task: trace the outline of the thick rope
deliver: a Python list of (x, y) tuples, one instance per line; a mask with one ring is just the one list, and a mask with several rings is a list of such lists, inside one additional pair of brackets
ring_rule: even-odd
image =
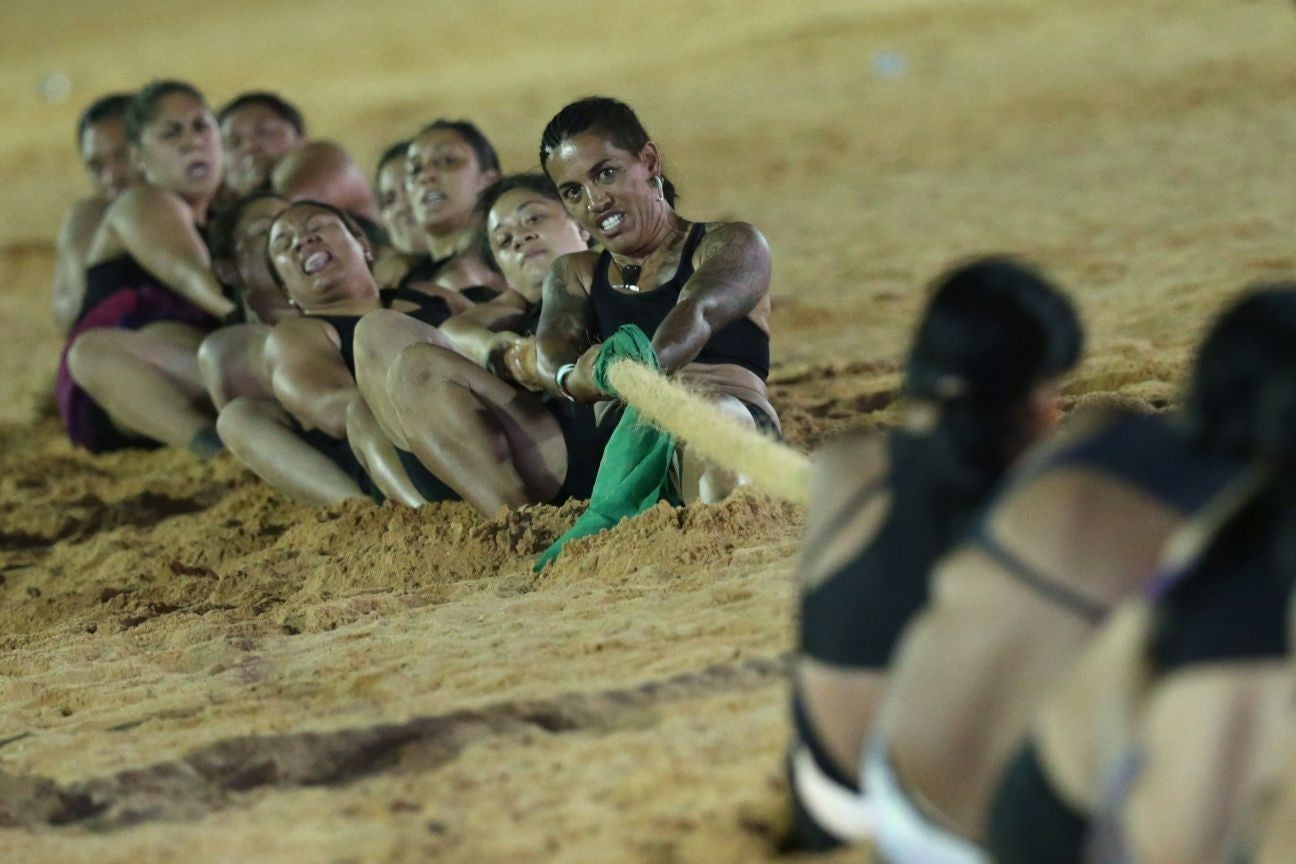
[(702, 395), (638, 363), (624, 359), (608, 369), (608, 379), (622, 399), (636, 408), (643, 418), (680, 439), (708, 461), (744, 476), (753, 486), (773, 496), (804, 505), (809, 504), (810, 459), (804, 454), (748, 426), (736, 422)]

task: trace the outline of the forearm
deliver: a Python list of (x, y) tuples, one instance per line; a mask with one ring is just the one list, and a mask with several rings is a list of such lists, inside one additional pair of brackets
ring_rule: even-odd
[(501, 335), (465, 319), (460, 315), (443, 322), (440, 330), (454, 345), (457, 351), (477, 365), (489, 369), (491, 356), (499, 344)]
[(582, 354), (585, 346), (579, 341), (556, 334), (546, 334), (542, 337), (537, 335), (537, 367), (541, 378), (548, 382), (552, 383), (557, 372), (564, 365), (576, 362)]
[(687, 365), (699, 355), (712, 336), (712, 328), (706, 317), (700, 304), (685, 297), (672, 309), (652, 336), (653, 345), (662, 370), (669, 374)]
[(223, 318), (235, 310), (236, 304), (225, 296), (214, 276), (208, 271), (196, 271), (186, 268), (175, 268), (174, 274), (167, 284), (177, 293), (217, 318)]

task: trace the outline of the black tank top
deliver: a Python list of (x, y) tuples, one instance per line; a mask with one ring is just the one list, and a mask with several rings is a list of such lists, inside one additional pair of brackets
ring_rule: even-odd
[(395, 290), (399, 292), (404, 292), (410, 290), (410, 286), (417, 283), (434, 281), (440, 270), (450, 259), (434, 259), (430, 256), (424, 254), (416, 261), (399, 281)]
[[(384, 305), (389, 308), (394, 300), (410, 301), (419, 305), (418, 318), (437, 327), (451, 316), (451, 310), (444, 299), (430, 295), (414, 287), (418, 283), (433, 282), (440, 271), (451, 259), (434, 259), (429, 256), (423, 256), (406, 272), (394, 289), (383, 289)], [(486, 303), (498, 297), (498, 292), (486, 286), (477, 285), (462, 289), (459, 293), (474, 304)], [(439, 320), (434, 320), (433, 306), (440, 306)]]
[(521, 318), (515, 326), (515, 331), (521, 336), (527, 337), (536, 335), (541, 315), (541, 302), (529, 303), (523, 313)]
[(911, 443), (902, 432), (894, 432), (887, 443), (893, 473), (860, 490), (855, 500), (843, 509), (843, 520), (852, 517), (878, 495), (890, 493), (891, 500), (881, 525), (863, 549), (827, 579), (804, 593), (801, 599), (800, 642), (804, 654), (828, 664), (858, 669), (885, 669), (906, 627), (927, 602), (931, 572), (937, 560), (951, 548), (980, 503), (960, 496), (936, 487), (935, 481), (898, 466), (911, 464), (917, 453), (902, 454)]
[[(608, 339), (621, 325), (636, 324), (650, 339), (678, 301), (682, 288), (694, 272), (692, 261), (695, 252), (705, 233), (705, 225), (695, 222), (683, 247), (677, 272), (671, 280), (658, 288), (637, 293), (623, 293), (612, 288), (608, 275), (612, 259), (610, 252), (604, 251), (596, 262), (594, 278), (590, 293), (594, 315), (595, 339)], [(712, 335), (693, 362), (705, 364), (731, 364), (747, 368), (763, 380), (767, 378), (769, 369), (769, 335), (747, 317), (730, 323)]]
[(1047, 468), (1072, 465), (1087, 466), (1127, 482), (1181, 512), (1194, 512), (1216, 494), (1239, 470), (1238, 460), (1213, 453), (1200, 446), (1187, 434), (1155, 415), (1132, 415), (1116, 419), (1096, 434), (1077, 443), (1048, 462)]
[[(356, 327), (363, 316), (323, 315), (306, 315), (305, 317), (326, 322), (337, 330), (340, 340), (339, 349), (343, 360), (354, 378), (355, 373), (354, 338)], [(419, 292), (413, 292), (417, 297), (408, 297), (400, 298), (422, 303), (420, 307), (403, 314), (437, 327), (448, 315), (448, 308), (442, 298), (424, 295)], [(398, 299), (398, 290), (380, 291), (380, 299), (384, 308), (390, 307), (392, 300)]]
[[(1183, 432), (1157, 416), (1133, 415), (1119, 417), (1093, 434), (1014, 475), (1000, 495), (1006, 495), (1050, 471), (1064, 467), (1085, 467), (1130, 485), (1185, 515), (1198, 511), (1236, 475), (1241, 467), (1237, 460), (1208, 451)], [(1094, 623), (1102, 621), (1110, 607), (1076, 589), (1050, 580), (998, 543), (988, 526), (995, 512), (993, 505), (985, 509), (970, 528), (968, 541), (995, 560), (1008, 574), (1055, 605)]]
[(119, 290), (130, 287), (140, 287), (147, 284), (163, 287), (161, 282), (148, 272), (129, 253), (122, 256), (105, 261), (87, 268), (85, 275), (86, 288), (81, 307), (77, 316), (78, 321), (97, 305)]

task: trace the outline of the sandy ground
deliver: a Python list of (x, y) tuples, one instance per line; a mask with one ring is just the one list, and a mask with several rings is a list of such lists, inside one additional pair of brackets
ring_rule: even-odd
[[(0, 642), (0, 859), (27, 862), (759, 861), (774, 858), (783, 828), (780, 758), (787, 730), (782, 660), (790, 646), (792, 583), (801, 512), (749, 493), (716, 507), (661, 508), (574, 547), (547, 574), (532, 576), (530, 558), (572, 520), (575, 510), (539, 507), (485, 521), (462, 507), (301, 509), (274, 495), (226, 457), (202, 465), (182, 452), (128, 453), (93, 459), (68, 447), (44, 406), (58, 343), (47, 308), (53, 237), (61, 210), (82, 191), (70, 135), (76, 110), (95, 95), (164, 74), (192, 78), (217, 102), (243, 89), (271, 86), (300, 101), (318, 135), (339, 138), (367, 163), (392, 139), (439, 115), (473, 117), (498, 142), (508, 169), (532, 166), (542, 123), (570, 97), (608, 91), (635, 104), (661, 145), (689, 218), (744, 218), (765, 230), (776, 255), (773, 392), (791, 441), (806, 450), (842, 427), (887, 425), (901, 351), (927, 280), (953, 259), (976, 251), (1011, 250), (1037, 258), (1073, 289), (1090, 327), (1092, 357), (1066, 387), (1071, 402), (1115, 392), (1160, 407), (1173, 401), (1191, 346), (1214, 310), (1246, 283), (1296, 272), (1290, 226), (1296, 177), (1296, 14), (1278, 0), (869, 0), (613, 3), (261, 4), (244, 0), (207, 5), (7, 0), (0, 38)], [(63, 104), (42, 103), (37, 86), (47, 72), (67, 73), (74, 89)]]

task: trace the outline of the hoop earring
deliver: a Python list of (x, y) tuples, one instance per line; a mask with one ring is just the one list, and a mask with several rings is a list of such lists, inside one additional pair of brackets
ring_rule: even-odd
[(665, 201), (664, 186), (662, 175), (658, 175), (653, 179), (657, 189), (658, 200)]

